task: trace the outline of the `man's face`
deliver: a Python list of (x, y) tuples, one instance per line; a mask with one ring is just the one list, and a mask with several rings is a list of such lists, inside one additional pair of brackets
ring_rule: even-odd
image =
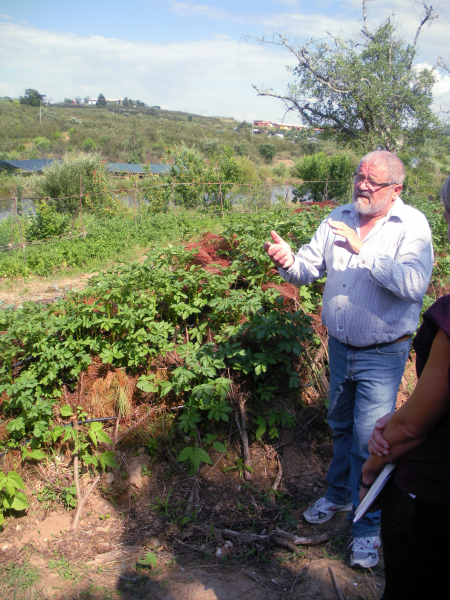
[(355, 181), (353, 193), (353, 203), (357, 212), (364, 215), (378, 216), (388, 212), (392, 204), (392, 200), (398, 196), (401, 189), (400, 185), (394, 186), (378, 187), (376, 183), (390, 183), (390, 176), (387, 168), (378, 165), (376, 166), (366, 162), (362, 162), (359, 166), (357, 172), (357, 177)]

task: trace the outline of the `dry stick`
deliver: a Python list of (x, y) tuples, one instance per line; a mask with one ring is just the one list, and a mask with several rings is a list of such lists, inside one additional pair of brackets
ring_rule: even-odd
[(327, 567), (330, 574), (330, 576), (336, 592), (336, 594), (339, 600), (345, 600), (345, 598), (343, 595), (341, 590), (334, 573), (331, 567)]
[(82, 199), (84, 190), (82, 187), (81, 173), (80, 175), (80, 182), (79, 201), (79, 210), (81, 226), (82, 230), (82, 234), (85, 240), (86, 235), (84, 229), (82, 214)]
[(86, 492), (83, 498), (77, 502), (77, 507), (76, 512), (72, 523), (70, 529), (72, 530), (76, 530), (78, 526), (80, 517), (85, 504), (88, 498), (100, 480), (100, 474), (98, 474)]
[[(15, 216), (17, 208), (17, 197), (15, 194), (14, 198), (13, 214), (12, 225), (11, 238), (10, 249), (12, 249), (13, 245), (14, 228), (15, 220)], [(17, 192), (14, 193), (16, 194)]]
[(245, 406), (246, 400), (243, 394), (241, 394), (238, 402), (241, 418), (242, 426), (241, 435), (243, 443), (244, 454), (244, 478), (248, 481), (252, 479), (252, 475), (250, 471), (245, 468), (246, 466), (251, 467), (252, 465), (250, 455), (248, 439), (246, 419), (245, 412)]
[(136, 225), (136, 182), (133, 177), (134, 185), (134, 217), (134, 221)]
[(23, 256), (25, 267), (27, 267), (25, 249), (26, 245), (24, 242), (22, 232), (22, 226), (19, 215), (17, 209), (17, 201), (16, 204), (16, 214), (19, 226), (20, 238), (21, 245), (23, 250)]
[[(279, 456), (277, 456), (278, 466), (278, 472), (271, 489), (275, 493), (278, 488), (282, 478), (283, 472), (281, 461)], [(276, 497), (274, 493), (271, 498), (271, 502), (272, 506), (276, 507)]]
[(224, 219), (224, 215), (223, 198), (221, 185), (220, 174), (219, 168), (217, 163), (217, 169), (219, 188), (219, 192), (221, 204), (222, 218), (223, 219)]

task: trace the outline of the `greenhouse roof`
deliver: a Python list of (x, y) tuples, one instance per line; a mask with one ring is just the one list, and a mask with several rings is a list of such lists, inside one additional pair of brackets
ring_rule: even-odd
[(53, 163), (54, 159), (31, 159), (27, 160), (0, 160), (0, 169), (10, 169), (8, 170), (20, 169), (26, 171), (42, 172), (43, 168), (48, 166)]
[[(24, 171), (35, 172), (42, 172), (43, 168), (51, 165), (54, 161), (60, 159), (31, 159), (29, 160), (0, 160), (0, 170), (4, 169), (13, 170), (19, 169)], [(108, 163), (108, 167), (111, 172), (124, 172), (140, 174), (146, 173), (141, 164), (115, 163)], [(171, 164), (150, 164), (150, 172), (154, 174), (164, 174), (169, 172)]]

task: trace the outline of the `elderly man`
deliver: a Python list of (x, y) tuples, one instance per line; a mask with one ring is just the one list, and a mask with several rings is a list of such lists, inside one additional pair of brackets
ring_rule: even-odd
[[(368, 441), (377, 419), (394, 409), (398, 390), (410, 348), (411, 336), (417, 326), (423, 299), (432, 272), (433, 256), (430, 228), (424, 214), (402, 202), (399, 196), (405, 176), (404, 165), (398, 157), (388, 151), (375, 151), (363, 157), (354, 176), (353, 203), (335, 208), (320, 225), (310, 243), (293, 254), (288, 244), (274, 231), (270, 232), (274, 243), (265, 243), (264, 248), (285, 280), (298, 286), (309, 284), (328, 273), (323, 298), (322, 322), (328, 328), (330, 381), (328, 422), (333, 432), (334, 456), (327, 475), (328, 488), (326, 494), (303, 514), (309, 523), (323, 523), (340, 511), (350, 511), (348, 517), (352, 524), (354, 508), (359, 504), (358, 491), (361, 468), (368, 456)], [(352, 526), (353, 543), (350, 564), (364, 568), (373, 567), (378, 563), (380, 513), (371, 513)]]

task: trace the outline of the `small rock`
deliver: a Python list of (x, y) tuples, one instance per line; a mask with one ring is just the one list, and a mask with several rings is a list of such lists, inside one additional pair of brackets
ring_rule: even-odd
[(215, 553), (216, 557), (219, 557), (229, 555), (233, 553), (234, 551), (234, 547), (232, 543), (232, 542), (227, 540), (224, 544), (223, 546), (217, 547)]
[(214, 511), (216, 512), (220, 512), (222, 509), (222, 505), (220, 502), (214, 507)]
[(111, 472), (109, 473), (108, 473), (106, 478), (105, 480), (107, 484), (112, 484), (114, 480), (115, 477), (113, 473)]
[(140, 456), (133, 459), (129, 464), (128, 470), (130, 479), (129, 478), (130, 484), (135, 486), (139, 489), (142, 489), (145, 485), (145, 481), (147, 478), (147, 476), (142, 476), (142, 467), (147, 466), (147, 461)]
[(17, 525), (16, 528), (17, 531), (20, 531), (21, 530), (21, 526), (19, 525)]

